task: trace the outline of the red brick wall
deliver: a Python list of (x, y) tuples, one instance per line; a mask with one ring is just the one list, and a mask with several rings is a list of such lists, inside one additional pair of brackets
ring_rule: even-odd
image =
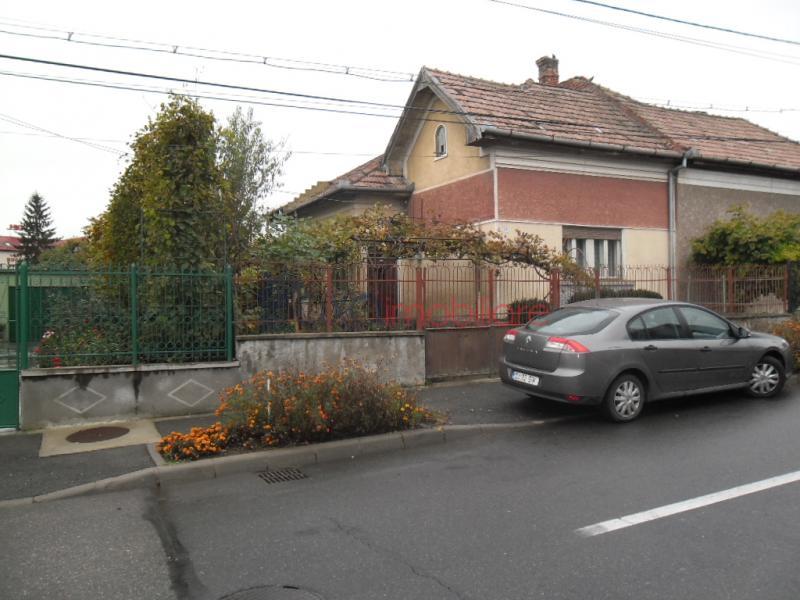
[(515, 219), (574, 224), (668, 228), (668, 190), (666, 182), (653, 182), (605, 177), (557, 173), (501, 168), (498, 172), (498, 187), (499, 215), (501, 219)]
[(446, 222), (487, 220), (494, 218), (493, 172), (486, 172), (471, 177), (440, 186), (420, 193), (414, 193), (409, 202), (409, 213), (412, 218), (430, 221), (435, 220)]

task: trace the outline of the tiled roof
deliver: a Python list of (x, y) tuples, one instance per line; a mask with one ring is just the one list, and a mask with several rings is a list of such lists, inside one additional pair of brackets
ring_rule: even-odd
[(411, 190), (410, 184), (404, 177), (388, 175), (382, 167), (383, 154), (374, 158), (331, 181), (322, 181), (313, 186), (289, 203), (279, 209), (286, 213), (290, 213), (342, 190), (368, 190), (378, 192), (407, 192)]
[(622, 103), (630, 107), (632, 111), (674, 140), (676, 144), (685, 149), (695, 148), (704, 159), (749, 163), (786, 169), (800, 169), (800, 144), (744, 119), (713, 115), (703, 112), (697, 112), (669, 109), (646, 104), (617, 95)]
[(19, 237), (11, 236), (0, 236), (0, 251), (4, 251), (8, 252), (15, 251), (21, 246), (21, 241)]
[(696, 149), (702, 159), (754, 164), (792, 170), (800, 170), (800, 144), (741, 118), (722, 117), (705, 113), (669, 109), (641, 103), (596, 84), (589, 79), (577, 77), (562, 82), (557, 86), (543, 85), (530, 80), (520, 85), (505, 84), (455, 74), (435, 69), (423, 69), (434, 82), (480, 128), (491, 127), (512, 135), (532, 135), (540, 139), (619, 146), (623, 151), (679, 155), (691, 148)]
[(458, 104), (480, 127), (492, 127), (516, 133), (559, 138), (575, 141), (623, 145), (646, 150), (674, 151), (671, 141), (651, 128), (633, 119), (617, 104), (595, 91), (591, 85), (581, 90), (568, 87), (542, 85), (530, 80), (521, 85), (509, 85), (428, 69), (429, 73), (448, 96)]

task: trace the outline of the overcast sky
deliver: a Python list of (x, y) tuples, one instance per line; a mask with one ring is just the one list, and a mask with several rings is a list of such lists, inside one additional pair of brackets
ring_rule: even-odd
[[(0, 54), (311, 95), (403, 105), (412, 87), (407, 75), (416, 74), (422, 65), (509, 83), (520, 83), (536, 74), (535, 59), (554, 53), (560, 61), (561, 79), (582, 74), (603, 85), (642, 100), (681, 106), (734, 108), (718, 114), (744, 117), (796, 140), (800, 139), (800, 44), (778, 43), (680, 25), (596, 7), (574, 0), (508, 0), (519, 4), (668, 34), (664, 37), (530, 10), (487, 0), (409, 0), (387, 3), (378, 1), (196, 2), (138, 0), (134, 2), (74, 2), (29, 0), (0, 6)], [(295, 107), (252, 106), (268, 137), (284, 140), (294, 153), (287, 164), (282, 191), (267, 199), (270, 206), (282, 204), (319, 180), (334, 178), (383, 151), (395, 124), (395, 118), (311, 110), (307, 107), (396, 115), (398, 110), (305, 99), (295, 96), (228, 90), (0, 59), (0, 235), (9, 224), (20, 222), (26, 200), (36, 190), (49, 202), (59, 236), (77, 236), (90, 218), (105, 210), (110, 190), (126, 163), (126, 144), (166, 98), (152, 89), (215, 96), (238, 94), (263, 103), (289, 104)], [(767, 0), (762, 2), (606, 0), (608, 4), (789, 40), (800, 40), (800, 4), (795, 0)], [(264, 65), (261, 56), (271, 64), (309, 68), (311, 62), (395, 72), (367, 73), (390, 81)], [(123, 90), (12, 76), (8, 73), (97, 82), (147, 89)], [(203, 98), (200, 102), (224, 122), (237, 103)], [(193, 50), (189, 47), (240, 54), (252, 64), (186, 56), (190, 53), (232, 58), (236, 55)], [(174, 48), (174, 53), (104, 47), (80, 42)], [(72, 31), (72, 41), (42, 39), (31, 35), (66, 38)], [(138, 40), (136, 44), (97, 36)], [(92, 146), (51, 134), (84, 140)], [(692, 38), (692, 42), (676, 41), (674, 37)]]

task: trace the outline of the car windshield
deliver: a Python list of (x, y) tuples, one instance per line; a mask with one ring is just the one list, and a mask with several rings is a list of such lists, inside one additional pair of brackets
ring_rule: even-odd
[(526, 328), (542, 334), (570, 336), (591, 334), (599, 332), (616, 318), (617, 313), (608, 310), (572, 307), (561, 309), (549, 314), (536, 317), (527, 324)]

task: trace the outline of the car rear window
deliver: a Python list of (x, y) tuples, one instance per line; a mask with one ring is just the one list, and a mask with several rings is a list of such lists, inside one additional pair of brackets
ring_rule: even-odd
[(541, 334), (549, 335), (568, 336), (593, 334), (602, 330), (617, 317), (617, 312), (601, 309), (583, 308), (563, 308), (549, 314), (536, 317), (527, 324), (526, 328)]

